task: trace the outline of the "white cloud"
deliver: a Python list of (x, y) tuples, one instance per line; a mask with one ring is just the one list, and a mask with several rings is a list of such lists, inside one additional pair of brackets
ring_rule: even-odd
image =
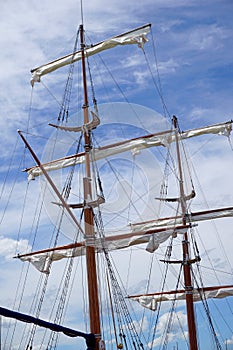
[(19, 241), (14, 240), (6, 237), (0, 236), (0, 256), (2, 256), (6, 258), (6, 259), (10, 259), (15, 255), (16, 251), (28, 251), (30, 247), (28, 246), (28, 242), (29, 241), (20, 239)]
[(149, 344), (149, 345), (154, 347), (157, 345), (161, 345), (167, 336), (167, 343), (178, 342), (184, 339), (184, 334), (187, 338), (187, 330), (186, 332), (187, 324), (187, 320), (186, 315), (181, 311), (177, 311), (179, 312), (174, 312), (172, 318), (172, 326), (168, 333), (166, 333), (169, 317), (172, 315), (169, 313), (165, 313), (160, 317), (159, 318), (158, 322), (157, 329), (159, 336), (155, 338), (154, 342)]
[(159, 62), (158, 67), (160, 73), (163, 74), (172, 74), (176, 72), (179, 69), (180, 65), (172, 58), (171, 57), (168, 61), (164, 62)]
[(225, 342), (226, 346), (232, 344), (233, 344), (233, 335), (231, 338), (226, 340)]
[(228, 38), (230, 34), (223, 27), (218, 26), (214, 24), (214, 25), (204, 25), (197, 27), (197, 29), (191, 32), (190, 31), (189, 42), (193, 49), (197, 48), (199, 50), (218, 50), (223, 47), (222, 43), (224, 39)]

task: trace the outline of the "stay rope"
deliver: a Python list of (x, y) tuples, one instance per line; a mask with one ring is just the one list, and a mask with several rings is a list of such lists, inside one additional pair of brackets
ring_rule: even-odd
[[(69, 117), (69, 109), (71, 97), (73, 82), (74, 62), (69, 65), (69, 68), (68, 75), (64, 91), (63, 100), (62, 98), (61, 108), (58, 117), (58, 122), (67, 122)], [(78, 29), (75, 40), (73, 51), (73, 55), (71, 59), (71, 63), (72, 61), (76, 51), (77, 51), (79, 35), (79, 29)]]
[[(220, 343), (218, 339), (217, 333), (216, 333), (209, 308), (209, 306), (204, 292), (199, 292), (200, 297), (204, 307), (204, 309), (206, 313), (210, 328), (214, 338), (216, 346), (216, 349), (221, 350), (222, 350), (221, 344)], [(197, 280), (195, 273), (193, 273), (193, 269), (191, 269), (193, 279), (195, 282), (197, 286), (197, 288), (200, 288), (200, 286)], [(204, 288), (203, 281), (202, 284), (201, 288)]]
[[(152, 41), (153, 51), (155, 62), (156, 69), (158, 80), (158, 85), (156, 82), (150, 66), (148, 58), (145, 55), (147, 64), (150, 72), (151, 73), (152, 81), (153, 81), (159, 96), (160, 97), (164, 113), (164, 116), (170, 119), (171, 119), (163, 94), (162, 86), (161, 81), (159, 70), (159, 67), (157, 57), (155, 42), (155, 40), (153, 36), (153, 31), (151, 31)], [(143, 53), (145, 54), (145, 52)]]
[[(103, 245), (102, 248), (107, 265), (111, 288), (113, 296), (113, 299), (116, 316), (118, 321), (117, 324), (119, 328), (119, 338), (121, 339), (121, 343), (125, 345), (126, 349), (145, 349), (140, 339), (134, 322), (131, 316), (120, 286), (116, 277), (110, 258), (109, 254), (106, 248)], [(104, 238), (104, 234), (102, 217), (100, 211), (98, 211), (98, 216), (94, 215), (95, 222), (100, 236)], [(128, 348), (128, 341), (130, 345)], [(117, 345), (121, 346), (120, 344)]]

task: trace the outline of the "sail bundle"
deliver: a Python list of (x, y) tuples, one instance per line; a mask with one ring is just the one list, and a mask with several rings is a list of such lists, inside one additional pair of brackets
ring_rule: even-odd
[(86, 254), (86, 246), (93, 246), (98, 254), (105, 250), (110, 251), (122, 249), (142, 244), (147, 244), (146, 250), (150, 252), (155, 250), (172, 235), (183, 234), (189, 227), (189, 225), (181, 225), (174, 227), (165, 227), (155, 230), (143, 232), (121, 234), (116, 236), (107, 236), (103, 238), (96, 238), (89, 240), (68, 245), (69, 246), (58, 247), (41, 251), (20, 255), (16, 256), (21, 260), (30, 262), (41, 272), (48, 273), (51, 262), (60, 260), (66, 258), (78, 257)]
[[(216, 219), (218, 218), (231, 217), (233, 216), (233, 207), (229, 207), (225, 208), (222, 208), (204, 211), (190, 213), (186, 215), (186, 222), (192, 223), (193, 222), (197, 222)], [(153, 229), (166, 226), (166, 225), (170, 226), (175, 225), (181, 225), (183, 221), (183, 217), (181, 216), (178, 216), (174, 217), (163, 218), (156, 220), (152, 220), (145, 222), (130, 224), (132, 232), (136, 232), (139, 230), (144, 230), (144, 231)]]
[[(167, 146), (171, 143), (175, 141), (175, 135), (172, 129), (164, 132), (147, 135), (140, 137), (131, 139), (102, 147), (98, 148), (93, 148), (91, 152), (93, 156), (92, 159), (98, 160), (118, 154), (128, 151), (136, 152), (147, 148), (159, 146)], [(195, 129), (182, 132), (179, 135), (179, 140), (182, 140), (206, 134), (216, 134), (223, 135), (228, 137), (230, 135), (232, 128), (232, 120), (227, 122), (223, 123)], [(53, 170), (57, 170), (71, 166), (84, 163), (85, 159), (84, 153), (77, 154), (65, 157), (43, 164), (43, 166), (47, 172)], [(29, 180), (33, 179), (38, 176), (42, 175), (42, 172), (39, 166), (35, 166), (26, 170), (28, 174)]]
[(133, 232), (122, 234), (116, 236), (112, 235), (101, 238), (97, 238), (87, 241), (79, 242), (65, 246), (21, 255), (17, 256), (23, 261), (29, 261), (41, 272), (48, 273), (51, 262), (60, 260), (64, 258), (70, 258), (85, 255), (86, 251), (85, 249), (87, 245), (95, 247), (96, 252), (100, 253), (105, 250), (110, 251), (126, 248), (142, 244), (146, 244), (146, 250), (151, 253), (158, 249), (160, 245), (172, 236), (176, 236), (178, 234), (182, 234), (187, 231), (191, 224), (191, 221), (195, 222), (226, 217), (233, 217), (233, 207), (225, 208), (198, 212), (190, 214), (190, 224), (182, 225), (182, 217), (174, 218), (167, 218), (155, 220), (150, 222), (151, 224), (146, 223), (131, 225)]
[[(148, 40), (146, 37), (150, 30), (151, 26), (152, 25), (148, 24), (128, 32), (114, 37), (91, 46), (85, 48), (84, 51), (85, 56), (88, 57), (108, 49), (110, 49), (120, 45), (126, 45), (137, 44), (141, 49)], [(77, 61), (81, 60), (82, 55), (82, 51), (80, 50), (60, 58), (31, 70), (32, 75), (31, 82), (32, 86), (36, 82), (40, 82), (41, 76), (45, 75), (54, 71), (62, 67), (73, 63)]]
[[(140, 305), (153, 311), (156, 311), (159, 303), (164, 301), (185, 300), (186, 298), (186, 294), (185, 290), (178, 290), (174, 291), (167, 292), (150, 294), (146, 295), (132, 296), (128, 297), (132, 300), (137, 301)], [(215, 298), (223, 298), (233, 296), (233, 286), (231, 285), (229, 286), (209, 287), (198, 289), (194, 289), (192, 293), (193, 295), (193, 301), (196, 302), (206, 299)]]

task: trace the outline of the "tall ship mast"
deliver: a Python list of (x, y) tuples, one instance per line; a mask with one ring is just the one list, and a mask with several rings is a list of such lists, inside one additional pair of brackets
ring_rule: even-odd
[[(96, 348), (99, 349), (98, 344), (100, 340), (101, 336), (100, 319), (99, 302), (98, 295), (98, 287), (96, 266), (95, 255), (95, 249), (93, 243), (95, 237), (94, 226), (94, 216), (93, 211), (91, 206), (84, 206), (85, 233), (86, 241), (86, 259), (87, 269), (88, 285), (89, 305), (90, 325), (90, 329), (91, 333), (95, 334), (97, 340), (97, 344)], [(87, 203), (92, 197), (91, 187), (90, 182), (92, 181), (91, 177), (90, 160), (91, 140), (90, 133), (89, 131), (85, 133), (85, 154), (86, 176), (84, 179), (84, 202)], [(82, 58), (83, 85), (84, 91), (84, 102), (83, 107), (84, 121), (84, 125), (89, 123), (88, 101), (87, 86), (86, 76), (85, 55), (85, 48), (84, 33), (83, 24), (80, 27), (80, 38)]]
[[(38, 200), (32, 222), (32, 228), (29, 234), (27, 252), (17, 251), (16, 257), (24, 267), (19, 280), (14, 307), (9, 309), (2, 307), (0, 312), (10, 329), (21, 329), (10, 338), (8, 331), (5, 337), (4, 349), (13, 349), (14, 339), (19, 349), (66, 349), (62, 333), (71, 338), (85, 338), (74, 342), (74, 348), (93, 350), (104, 349), (167, 349), (171, 346), (178, 348), (178, 341), (189, 350), (205, 349), (207, 340), (199, 336), (201, 319), (196, 306), (200, 304), (208, 322), (209, 346), (214, 349), (224, 349), (225, 339), (212, 319), (209, 301), (226, 298), (230, 311), (232, 308), (233, 283), (231, 273), (229, 282), (214, 284), (212, 278), (209, 285), (205, 284), (201, 270), (202, 259), (196, 229), (200, 225), (219, 219), (232, 221), (233, 205), (192, 210), (191, 206), (198, 198), (187, 159), (185, 143), (199, 138), (224, 136), (229, 141), (232, 128), (232, 120), (184, 131), (180, 130), (177, 117), (162, 116), (148, 108), (131, 103), (97, 104), (93, 75), (91, 71), (91, 58), (95, 59), (109, 51), (126, 49), (139, 50), (148, 63), (145, 53), (151, 31), (151, 24), (147, 24), (95, 44), (87, 45), (83, 23), (79, 27), (72, 53), (33, 69), (31, 84), (33, 90), (50, 74), (68, 69), (67, 79), (57, 120), (48, 119), (51, 136), (47, 136), (47, 144), (39, 143), (39, 148), (44, 147), (44, 155), (41, 161), (30, 139), (31, 131), (17, 131), (34, 163), (23, 170), (28, 177), (30, 187), (37, 183)], [(24, 296), (28, 276), (30, 272), (34, 279), (39, 278), (34, 292), (29, 292), (35, 297)], [(71, 101), (75, 95), (80, 105), (72, 115)], [(79, 65), (79, 83), (74, 82), (75, 64)], [(30, 299), (31, 307), (21, 310), (22, 302)], [(160, 269), (162, 281), (158, 282), (157, 271), (159, 265), (163, 265), (165, 270)], [(152, 132), (145, 131), (144, 120), (149, 121)], [(44, 228), (45, 212), (52, 223)], [(110, 112), (114, 112), (112, 123), (106, 124)], [(75, 322), (68, 314), (76, 308)], [(140, 119), (140, 127), (129, 122)], [(178, 323), (182, 333), (172, 330)], [(57, 293), (52, 293), (55, 282), (58, 286)], [(130, 289), (124, 280), (132, 279)], [(161, 174), (161, 163), (165, 163), (164, 174)], [(102, 73), (98, 64), (94, 71)], [(186, 321), (181, 319), (185, 309)], [(21, 219), (25, 218), (26, 204)], [(33, 198), (29, 197), (29, 209)], [(73, 293), (75, 283), (78, 292)], [(161, 324), (166, 314), (167, 321)], [(154, 78), (150, 68), (152, 83)]]

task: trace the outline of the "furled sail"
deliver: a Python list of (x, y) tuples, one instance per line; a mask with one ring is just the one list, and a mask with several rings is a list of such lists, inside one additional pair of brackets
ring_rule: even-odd
[[(186, 296), (185, 290), (179, 290), (175, 291), (168, 292), (143, 295), (133, 296), (129, 296), (129, 298), (136, 301), (140, 303), (140, 305), (153, 311), (156, 311), (158, 303), (165, 301), (185, 300)], [(202, 299), (217, 298), (224, 298), (229, 296), (233, 296), (233, 285), (228, 285), (230, 286), (209, 287), (197, 289), (193, 289), (193, 298), (194, 302), (201, 301)]]
[[(209, 210), (190, 213), (186, 216), (186, 222), (188, 223), (197, 222), (216, 219), (219, 218), (228, 217), (232, 217), (233, 215), (233, 207), (225, 207), (227, 208), (222, 208)], [(152, 220), (144, 222), (137, 223), (131, 224), (130, 225), (132, 232), (136, 232), (140, 230), (144, 231), (166, 226), (178, 225), (182, 224), (183, 220), (183, 216), (177, 216), (175, 217), (161, 218), (156, 220)]]
[[(84, 255), (86, 245), (90, 245), (94, 246), (97, 252), (101, 252), (105, 249), (110, 251), (125, 248), (136, 245), (147, 243), (146, 250), (149, 252), (153, 252), (158, 249), (159, 245), (165, 242), (169, 237), (184, 233), (191, 225), (182, 225), (182, 217), (180, 216), (176, 218), (167, 218), (155, 220), (147, 223), (137, 224), (131, 226), (133, 232), (124, 234), (120, 234), (116, 236), (107, 236), (101, 239), (97, 238), (88, 242), (79, 242), (66, 246), (53, 248), (38, 252), (34, 252), (17, 256), (23, 261), (30, 261), (40, 272), (48, 272), (51, 262), (67, 258), (76, 257)], [(226, 217), (233, 217), (233, 207), (203, 211), (190, 214), (192, 219), (190, 221), (201, 221)]]
[[(93, 159), (97, 160), (101, 159), (117, 154), (127, 151), (139, 151), (143, 149), (152, 147), (161, 146), (167, 146), (171, 143), (175, 141), (175, 133), (169, 129), (168, 131), (147, 135), (140, 137), (124, 141), (98, 148), (92, 149)], [(182, 132), (179, 135), (179, 139), (181, 140), (189, 138), (206, 134), (216, 134), (228, 136), (230, 135), (232, 128), (232, 121), (214, 125), (195, 129)], [(43, 164), (46, 171), (58, 170), (67, 167), (85, 162), (84, 153), (79, 153)], [(33, 179), (38, 176), (42, 175), (41, 169), (37, 166), (27, 169), (26, 170), (30, 179)]]
[(56, 247), (51, 249), (47, 249), (42, 251), (19, 255), (17, 256), (23, 261), (28, 261), (32, 263), (40, 272), (48, 273), (51, 262), (60, 260), (64, 258), (70, 258), (85, 255), (86, 250), (85, 249), (86, 246), (94, 246), (97, 253), (98, 252), (103, 252), (104, 249), (111, 251), (125, 248), (130, 247), (136, 245), (148, 243), (148, 251), (151, 252), (151, 243), (153, 242), (154, 247), (156, 249), (172, 235), (183, 234), (191, 226), (187, 225), (182, 225), (174, 227), (167, 227), (149, 231), (145, 232), (128, 233), (115, 236), (107, 236), (103, 238), (98, 238), (81, 242), (74, 243), (67, 246), (60, 247)]
[[(136, 44), (141, 48), (148, 40), (146, 37), (150, 30), (152, 24), (148, 24), (128, 32), (114, 37), (110, 39), (101, 42), (95, 45), (92, 45), (84, 49), (85, 56), (88, 57), (105, 50), (113, 48), (119, 45), (123, 45)], [(81, 50), (70, 54), (43, 65), (31, 70), (32, 75), (31, 82), (32, 86), (36, 82), (40, 82), (41, 76), (45, 75), (54, 71), (59, 68), (77, 61), (81, 60), (81, 56), (82, 52)]]

